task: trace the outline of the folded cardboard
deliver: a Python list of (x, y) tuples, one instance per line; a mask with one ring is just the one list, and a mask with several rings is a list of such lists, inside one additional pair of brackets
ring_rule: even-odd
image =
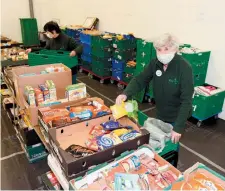
[[(101, 104), (104, 105), (104, 101), (102, 99), (95, 97), (91, 97), (93, 98), (86, 98), (74, 101), (71, 101), (63, 103), (57, 105), (49, 106), (48, 108), (52, 109), (60, 109), (64, 108), (68, 106), (78, 107), (79, 106), (85, 105), (90, 102), (92, 101), (96, 101)], [(52, 126), (51, 123), (46, 123), (43, 119), (43, 111), (46, 111), (47, 108), (42, 108), (41, 107), (38, 111), (38, 119), (40, 123), (40, 124), (48, 133), (48, 129), (53, 127)], [(79, 123), (86, 120), (82, 120), (80, 121), (76, 121), (66, 124), (62, 126), (55, 127), (53, 128), (57, 128), (70, 125), (72, 124)]]
[(79, 159), (75, 159), (71, 154), (66, 152), (65, 149), (69, 147), (69, 146), (73, 144), (80, 145), (85, 147), (85, 142), (89, 137), (89, 133), (91, 129), (94, 125), (99, 125), (114, 118), (111, 114), (79, 123), (56, 129), (54, 128), (49, 129), (49, 143), (54, 150), (58, 157), (63, 169), (64, 169), (65, 173), (69, 177), (86, 170), (91, 166), (106, 162), (111, 160), (119, 156), (123, 152), (130, 150), (137, 149), (141, 145), (145, 144), (149, 142), (149, 137), (150, 135), (148, 131), (144, 129), (140, 129), (138, 125), (127, 117), (122, 118), (118, 120), (121, 125), (126, 126), (132, 126), (136, 130), (141, 131), (141, 136), (136, 137), (135, 139), (124, 142), (102, 151), (100, 151), (90, 156), (87, 156)]
[[(61, 93), (65, 94), (65, 87), (72, 84), (72, 78), (71, 71), (69, 68), (62, 64), (50, 64), (48, 65), (43, 65), (28, 67), (17, 67), (12, 69), (13, 77), (14, 84), (16, 93), (16, 97), (19, 105), (24, 108), (24, 103), (23, 98), (25, 87), (25, 86), (29, 85), (33, 87), (34, 88), (38, 88), (38, 85), (43, 84), (48, 80), (52, 80), (54, 83), (57, 89), (57, 97), (65, 98), (65, 95), (60, 95)], [(63, 66), (66, 70), (62, 72), (56, 72), (44, 74), (39, 74), (48, 67), (50, 67), (51, 66)], [(20, 76), (25, 74), (29, 74), (31, 73), (35, 73), (37, 75), (28, 76), (30, 75), (24, 76)]]

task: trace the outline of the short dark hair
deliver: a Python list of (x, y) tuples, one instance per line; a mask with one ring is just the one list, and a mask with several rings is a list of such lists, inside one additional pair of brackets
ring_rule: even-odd
[(53, 32), (55, 29), (56, 33), (61, 33), (61, 30), (59, 26), (56, 22), (52, 21), (49, 22), (44, 25), (44, 31), (47, 32), (47, 31), (52, 32)]

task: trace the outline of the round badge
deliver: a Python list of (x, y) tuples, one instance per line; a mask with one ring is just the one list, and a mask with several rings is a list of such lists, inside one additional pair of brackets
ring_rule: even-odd
[(156, 74), (159, 78), (162, 74), (162, 71), (161, 70), (157, 70), (156, 73)]

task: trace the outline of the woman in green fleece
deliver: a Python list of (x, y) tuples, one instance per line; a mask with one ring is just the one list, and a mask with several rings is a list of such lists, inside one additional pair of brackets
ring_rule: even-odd
[(156, 112), (157, 118), (165, 122), (170, 123), (174, 126), (173, 130), (171, 133), (171, 138), (172, 142), (176, 143), (180, 141), (181, 136), (184, 131), (185, 125), (186, 120), (191, 116), (192, 108), (192, 97), (194, 90), (192, 68), (180, 55), (176, 54), (179, 48), (179, 44), (175, 37), (169, 34), (165, 34), (154, 42), (154, 46), (156, 50), (157, 55), (157, 59), (153, 59), (146, 67), (142, 73), (132, 79), (132, 80), (128, 85), (123, 94), (118, 96), (115, 103), (119, 104), (123, 101), (145, 88), (151, 80), (153, 83), (153, 90), (156, 106)]

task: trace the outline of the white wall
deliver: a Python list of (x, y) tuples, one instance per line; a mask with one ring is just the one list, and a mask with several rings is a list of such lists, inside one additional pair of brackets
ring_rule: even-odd
[(19, 18), (28, 18), (30, 17), (29, 6), (29, 1), (27, 0), (1, 0), (1, 34), (10, 38), (17, 41), (22, 42), (21, 31)]
[[(182, 42), (190, 43), (196, 47), (212, 51), (206, 81), (211, 84), (225, 89), (225, 31), (224, 0), (173, 0), (168, 1), (164, 0), (93, 0), (34, 0), (34, 13), (38, 22), (39, 30), (42, 30), (44, 24), (50, 20), (55, 19), (59, 19), (60, 24), (83, 24), (84, 19), (88, 16), (94, 16), (100, 18), (100, 30), (115, 32), (133, 32), (136, 36), (146, 38), (151, 38), (166, 32), (171, 32), (177, 36)], [(18, 17), (29, 17), (28, 4), (28, 0), (2, 0), (2, 15), (9, 15), (8, 17), (3, 16), (2, 25), (2, 33), (16, 39), (20, 39), (20, 34)], [(225, 112), (220, 116), (225, 120)], [(9, 14), (9, 10), (14, 14)]]

